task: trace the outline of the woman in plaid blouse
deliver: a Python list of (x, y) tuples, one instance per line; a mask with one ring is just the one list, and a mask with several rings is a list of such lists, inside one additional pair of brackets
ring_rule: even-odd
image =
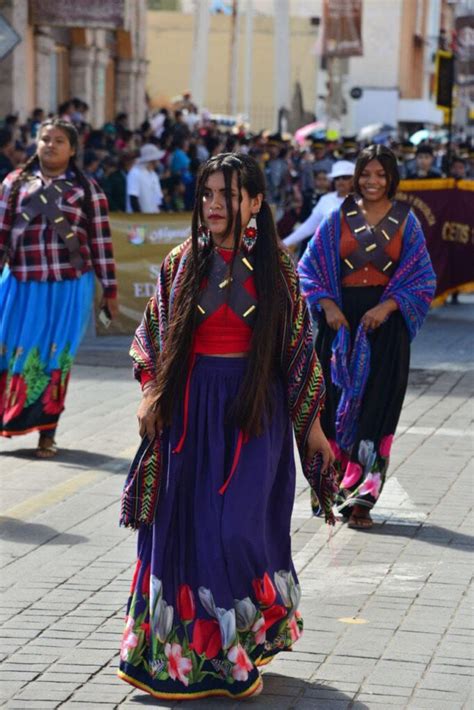
[(84, 175), (75, 162), (79, 136), (73, 125), (60, 119), (49, 119), (40, 126), (37, 151), (24, 167), (9, 174), (0, 189), (0, 435), (9, 437), (35, 431), (40, 431), (37, 456), (46, 458), (56, 454), (55, 431), (64, 403), (71, 365), (90, 317), (94, 288), (94, 271), (103, 288), (102, 305), (108, 309), (112, 317), (117, 313), (117, 287), (106, 197), (95, 182)]

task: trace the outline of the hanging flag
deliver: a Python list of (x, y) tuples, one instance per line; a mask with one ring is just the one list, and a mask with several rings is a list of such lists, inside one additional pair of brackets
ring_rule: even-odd
[(363, 55), (362, 32), (362, 0), (324, 0), (323, 15), (323, 55), (327, 57), (340, 57), (359, 56)]

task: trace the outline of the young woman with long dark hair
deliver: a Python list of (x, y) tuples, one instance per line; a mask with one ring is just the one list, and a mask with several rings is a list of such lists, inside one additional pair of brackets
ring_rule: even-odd
[(354, 177), (355, 195), (351, 195), (325, 220), (309, 243), (298, 267), (303, 291), (319, 324), (316, 347), (328, 385), (326, 409), (322, 416), (322, 423), (335, 452), (340, 475), (340, 510), (353, 528), (367, 529), (372, 526), (370, 511), (378, 499), (385, 481), (391, 446), (406, 391), (409, 367), (410, 342), (422, 324), (434, 293), (435, 277), (419, 222), (406, 203), (394, 199), (399, 181), (396, 156), (384, 146), (372, 146), (359, 153)]
[(106, 198), (96, 183), (85, 176), (75, 162), (78, 140), (77, 131), (71, 123), (60, 119), (48, 119), (39, 127), (37, 151), (24, 167), (9, 174), (1, 186), (0, 197), (0, 435), (8, 437), (35, 431), (40, 431), (37, 455), (45, 459), (56, 454), (55, 432), (64, 403), (71, 366), (91, 314), (95, 272), (103, 288), (102, 303), (114, 316), (117, 310), (115, 269)]
[[(290, 257), (279, 244), (270, 207), (266, 201), (264, 175), (253, 157), (226, 153), (210, 158), (199, 174), (192, 223), (192, 237), (169, 254), (162, 267), (157, 290), (136, 333), (131, 352), (144, 394), (138, 413), (142, 443), (126, 482), (122, 503), (122, 524), (138, 529), (138, 559), (132, 585), (121, 651), (120, 677), (159, 698), (182, 699), (215, 696), (246, 697), (261, 691), (259, 667), (280, 651), (289, 649), (301, 633), (302, 621), (297, 609), (300, 592), (291, 557), (290, 522), (295, 486), (293, 428), (306, 471), (316, 454), (325, 470), (334, 456), (318, 422), (325, 388), (312, 344), (310, 319)], [(331, 511), (331, 485), (320, 476), (317, 490), (329, 518)]]

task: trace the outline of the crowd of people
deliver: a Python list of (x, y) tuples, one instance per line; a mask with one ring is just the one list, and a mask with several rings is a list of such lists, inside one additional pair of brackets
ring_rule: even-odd
[[(130, 127), (127, 113), (118, 113), (114, 121), (108, 122), (99, 129), (92, 127), (88, 120), (89, 105), (76, 97), (58, 107), (57, 117), (73, 123), (79, 134), (78, 161), (86, 175), (96, 180), (107, 196), (110, 211), (157, 213), (188, 211), (192, 209), (199, 166), (208, 159), (222, 152), (237, 152), (252, 155), (264, 170), (269, 193), (269, 201), (275, 212), (280, 236), (287, 237), (296, 223), (305, 222), (321, 195), (330, 191), (334, 176), (334, 163), (343, 160), (354, 163), (359, 152), (364, 146), (351, 137), (332, 140), (310, 136), (303, 145), (296, 143), (290, 135), (261, 131), (253, 134), (246, 124), (225, 125), (205, 112), (199, 114), (189, 95), (185, 94), (171, 109), (163, 108), (154, 112), (137, 128)], [(468, 142), (457, 141), (448, 164), (446, 146), (425, 141), (416, 146), (409, 141), (391, 139), (389, 146), (396, 155), (401, 178), (414, 179), (448, 176), (458, 179), (474, 179), (474, 147)], [(14, 168), (23, 164), (34, 152), (38, 128), (45, 117), (44, 109), (36, 108), (25, 124), (21, 124), (15, 115), (6, 116), (0, 129), (0, 182)]]

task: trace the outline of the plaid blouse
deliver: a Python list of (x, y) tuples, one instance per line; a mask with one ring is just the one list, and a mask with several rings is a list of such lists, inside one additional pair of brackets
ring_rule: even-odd
[[(59, 205), (62, 212), (67, 218), (80, 241), (80, 253), (85, 263), (81, 271), (71, 266), (68, 250), (45, 216), (38, 215), (21, 231), (11, 228), (14, 220), (7, 206), (12, 185), (21, 170), (10, 172), (0, 187), (0, 269), (8, 261), (11, 272), (20, 282), (33, 281), (59, 281), (76, 279), (93, 268), (103, 288), (105, 296), (113, 298), (117, 295), (117, 285), (112, 241), (109, 224), (107, 199), (95, 181), (89, 179), (93, 217), (88, 231), (86, 214), (83, 210), (84, 190), (77, 181), (73, 172), (58, 176), (53, 180), (62, 180), (67, 179), (74, 183), (61, 197)], [(16, 214), (21, 213), (21, 204), (29, 193), (46, 184), (40, 171), (36, 170), (27, 176), (20, 189), (17, 201)]]

